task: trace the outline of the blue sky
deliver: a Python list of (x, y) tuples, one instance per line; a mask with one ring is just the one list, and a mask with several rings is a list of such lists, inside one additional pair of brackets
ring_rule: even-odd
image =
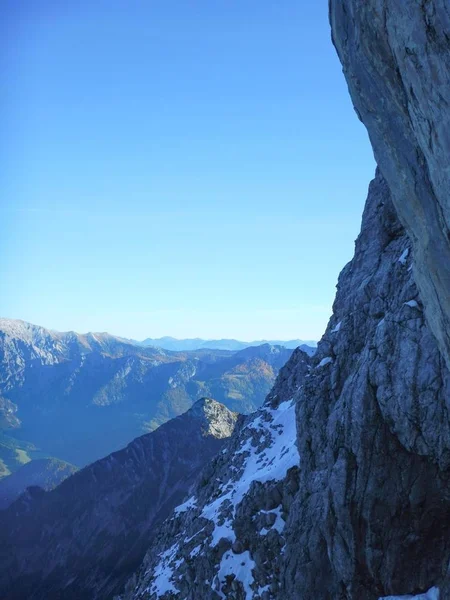
[(330, 315), (338, 272), (351, 257), (369, 181), (375, 171), (372, 153), (365, 130), (353, 111), (340, 66), (330, 40), (326, 1), (206, 0), (37, 2), (8, 0), (1, 5), (0, 60), (6, 91), (2, 113), (0, 236), (0, 314), (60, 330), (103, 331), (136, 338), (172, 335), (176, 337), (317, 338), (321, 336)]

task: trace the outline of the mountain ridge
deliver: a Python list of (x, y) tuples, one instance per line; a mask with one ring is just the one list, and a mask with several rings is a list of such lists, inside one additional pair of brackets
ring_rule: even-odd
[(4, 476), (31, 458), (57, 458), (80, 467), (123, 447), (135, 437), (152, 430), (173, 417), (186, 411), (199, 397), (212, 396), (232, 410), (243, 413), (251, 412), (263, 402), (280, 368), (288, 359), (292, 351), (278, 346), (263, 345), (236, 351), (209, 349), (179, 352), (139, 346), (107, 334), (80, 334), (54, 332), (25, 322), (0, 319), (0, 474)]
[(317, 341), (313, 340), (292, 339), (288, 340), (263, 340), (244, 341), (232, 338), (209, 339), (199, 338), (178, 338), (171, 336), (163, 336), (159, 338), (146, 338), (141, 341), (105, 332), (93, 332), (79, 333), (72, 330), (62, 332), (30, 323), (21, 319), (16, 319), (0, 317), (0, 331), (4, 331), (22, 338), (32, 338), (33, 329), (38, 330), (43, 334), (53, 335), (62, 340), (78, 337), (87, 341), (91, 340), (99, 342), (111, 339), (124, 343), (144, 347), (148, 346), (176, 352), (189, 350), (212, 349), (236, 351), (249, 347), (258, 346), (267, 344), (281, 346), (291, 349), (301, 346), (305, 346), (304, 351), (317, 347)]
[(29, 461), (7, 477), (0, 479), (0, 509), (6, 508), (23, 493), (29, 487), (36, 486), (46, 491), (53, 489), (69, 476), (79, 470), (75, 466), (60, 460), (53, 458), (40, 458)]
[(223, 446), (231, 435), (240, 417), (213, 399), (203, 397), (185, 413), (164, 424), (155, 431), (136, 438), (124, 448), (86, 467), (66, 479), (54, 490), (46, 492), (35, 487), (30, 488), (6, 510), (0, 511), (0, 596), (6, 600), (37, 600), (89, 598), (107, 598), (119, 590), (130, 571), (139, 565), (156, 524), (162, 521), (184, 497), (203, 467)]
[(180, 339), (169, 336), (165, 336), (160, 338), (147, 338), (140, 342), (136, 341), (135, 343), (145, 346), (159, 347), (168, 350), (197, 350), (202, 348), (211, 349), (240, 350), (249, 347), (257, 346), (266, 344), (283, 346), (290, 349), (294, 349), (300, 347), (305, 351), (312, 354), (317, 345), (317, 341), (308, 340), (294, 339), (282, 341), (283, 340), (260, 340), (247, 342), (231, 338), (213, 339), (191, 338)]

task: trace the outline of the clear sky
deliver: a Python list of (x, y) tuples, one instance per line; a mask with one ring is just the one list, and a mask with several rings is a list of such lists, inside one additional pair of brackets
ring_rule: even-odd
[(256, 339), (320, 338), (330, 314), (338, 273), (352, 255), (369, 180), (375, 169), (367, 134), (354, 113), (329, 32), (326, 0), (178, 0), (54, 0), (5, 0), (0, 9), (0, 65), (5, 86), (1, 116), (0, 239), (0, 316), (24, 319), (56, 330), (103, 331), (139, 339), (159, 336)]

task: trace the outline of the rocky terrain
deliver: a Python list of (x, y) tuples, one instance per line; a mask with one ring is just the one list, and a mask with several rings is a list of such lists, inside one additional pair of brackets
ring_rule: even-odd
[(213, 399), (201, 399), (189, 411), (163, 425), (155, 431), (136, 439), (125, 448), (85, 468), (67, 479), (50, 493), (37, 488), (30, 488), (8, 509), (0, 512), (0, 597), (5, 600), (32, 600), (110, 598), (140, 562), (152, 538), (153, 528), (179, 504), (201, 469), (222, 447), (234, 429), (238, 416)]
[[(368, 129), (380, 168), (369, 190), (354, 258), (340, 274), (332, 318), (307, 371), (295, 353), (263, 409), (250, 417), (211, 466), (206, 484), (200, 481), (187, 502), (161, 527), (138, 574), (130, 580), (123, 599), (288, 600), (376, 600), (380, 598), (446, 599), (450, 597), (450, 434), (449, 321), (449, 247), (450, 33), (450, 5), (443, 1), (331, 0), (330, 13), (334, 39), (357, 111)], [(294, 389), (288, 384), (290, 378), (296, 378)]]
[(187, 410), (199, 398), (207, 396), (215, 397), (233, 410), (243, 413), (251, 412), (261, 405), (274, 382), (279, 369), (288, 359), (292, 351), (278, 346), (263, 345), (234, 352), (222, 350), (201, 350), (189, 352), (174, 352), (148, 347), (141, 347), (107, 334), (81, 334), (53, 332), (21, 321), (0, 319), (0, 474), (7, 475), (29, 459), (53, 457), (82, 466), (123, 447), (135, 437), (149, 431)]
[(295, 409), (294, 399), (310, 372), (310, 359), (303, 351), (296, 350), (289, 362), (281, 371), (274, 387), (263, 407), (240, 424), (228, 444), (205, 469), (188, 499), (179, 506), (158, 532), (137, 576), (130, 580), (125, 598), (200, 598), (204, 599), (229, 598), (274, 598), (279, 591), (279, 574), (283, 560), (285, 522), (298, 489), (299, 467), (299, 456), (296, 444)]

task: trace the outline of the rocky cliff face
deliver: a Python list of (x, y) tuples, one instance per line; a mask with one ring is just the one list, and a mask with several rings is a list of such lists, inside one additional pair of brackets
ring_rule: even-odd
[(45, 492), (33, 487), (6, 510), (0, 512), (0, 595), (2, 599), (18, 600), (87, 599), (110, 598), (139, 564), (152, 538), (153, 528), (181, 501), (201, 469), (222, 447), (233, 431), (238, 416), (216, 401), (203, 398), (186, 413), (162, 426), (154, 432), (136, 439), (128, 447), (89, 466), (67, 479), (53, 491)]
[(368, 130), (377, 161), (389, 186), (397, 213), (409, 236), (414, 256), (415, 275), (422, 297), (427, 320), (449, 365), (450, 361), (450, 177), (449, 161), (450, 147), (450, 6), (447, 0), (330, 0), (330, 16), (334, 40), (357, 112)]
[(386, 595), (424, 592), (445, 579), (450, 549), (450, 470), (449, 374), (436, 342), (425, 321), (422, 300), (414, 281), (410, 241), (397, 217), (384, 179), (379, 173), (370, 188), (354, 258), (340, 275), (333, 316), (319, 347), (318, 364), (304, 385), (297, 402), (297, 439), (301, 461), (299, 492), (291, 509), (287, 525), (286, 561), (283, 576), (283, 598), (373, 600)]

